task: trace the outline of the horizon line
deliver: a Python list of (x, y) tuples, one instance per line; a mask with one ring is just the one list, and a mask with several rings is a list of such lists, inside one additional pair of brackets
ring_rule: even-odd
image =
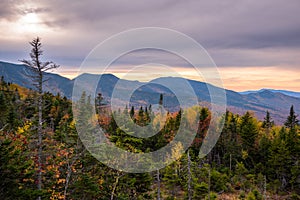
[[(85, 74), (98, 75), (98, 76), (107, 74), (108, 75), (112, 75), (118, 78), (119, 79), (130, 81), (137, 81), (143, 83), (148, 83), (158, 78), (165, 78), (169, 77), (176, 78), (182, 78), (187, 80), (194, 81), (202, 83), (209, 84), (213, 85), (213, 84), (203, 81), (195, 79), (189, 77), (171, 76), (163, 76), (157, 77), (148, 81), (143, 81), (135, 79), (124, 79), (119, 76), (121, 75), (116, 75), (119, 73), (106, 73), (102, 74), (89, 72), (86, 72), (79, 74), (78, 73), (74, 76), (69, 76), (65, 74), (67, 73), (60, 72), (60, 71), (56, 69), (55, 71), (50, 71), (45, 73), (50, 73), (56, 75), (58, 75), (69, 80), (73, 80), (80, 76), (81, 75)], [(249, 92), (256, 92), (262, 90), (280, 90), (289, 92), (300, 93), (300, 91), (296, 90), (286, 89), (265, 87), (261, 87), (254, 89), (246, 89), (242, 90), (230, 89), (226, 87), (224, 87), (222, 88), (231, 91), (233, 91), (238, 93)], [(10, 64), (24, 66), (24, 64), (20, 63), (14, 63), (10, 61), (6, 61), (0, 60), (0, 62)], [(75, 72), (77, 70), (72, 70), (72, 72)], [(215, 85), (213, 86), (218, 87), (220, 86), (215, 86)]]

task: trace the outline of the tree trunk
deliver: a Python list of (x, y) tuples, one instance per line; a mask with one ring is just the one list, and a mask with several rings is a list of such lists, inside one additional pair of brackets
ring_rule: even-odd
[(210, 196), (211, 184), (211, 172), (210, 167), (209, 165), (208, 172), (208, 177), (209, 175), (208, 180), (208, 200), (210, 200)]
[[(31, 60), (21, 60), (21, 62), (27, 66), (31, 72), (30, 74), (26, 74), (32, 79), (33, 83), (33, 87), (34, 85), (37, 90), (38, 94), (38, 100), (37, 104), (38, 110), (38, 124), (37, 133), (38, 137), (37, 148), (37, 162), (38, 166), (37, 175), (37, 187), (39, 192), (43, 191), (42, 190), (42, 156), (43, 146), (42, 142), (43, 136), (43, 120), (42, 116), (43, 108), (43, 73), (49, 70), (54, 69), (59, 67), (59, 66), (50, 61), (51, 62), (41, 62), (40, 60), (40, 56), (43, 55), (43, 51), (41, 49), (42, 45), (39, 37), (37, 37), (30, 42), (32, 49), (30, 54)], [(38, 196), (37, 200), (41, 200), (41, 196)]]
[(232, 170), (232, 154), (230, 154), (230, 174)]
[(190, 158), (189, 149), (187, 153), (188, 161), (188, 199), (190, 200), (192, 199), (191, 184), (191, 178), (192, 180), (191, 171), (191, 162)]
[(68, 199), (67, 198), (67, 192), (70, 180), (72, 173), (72, 167), (75, 161), (74, 161), (70, 164), (68, 164), (68, 166), (66, 180), (64, 191), (64, 200)]
[[(38, 98), (38, 190), (41, 191), (42, 189), (42, 139), (43, 135), (42, 130), (42, 117), (43, 105), (42, 88), (42, 73), (40, 73), (39, 77), (38, 94), (39, 95)], [(38, 200), (41, 200), (41, 196), (40, 197), (39, 195)]]
[(157, 172), (156, 177), (157, 175), (157, 200), (160, 200), (160, 192), (161, 194), (160, 187), (160, 173), (158, 168)]
[(118, 184), (119, 178), (121, 177), (120, 172), (117, 172), (117, 175), (115, 183), (113, 187), (113, 189), (111, 193), (111, 197), (110, 200), (113, 200), (114, 198), (116, 188)]

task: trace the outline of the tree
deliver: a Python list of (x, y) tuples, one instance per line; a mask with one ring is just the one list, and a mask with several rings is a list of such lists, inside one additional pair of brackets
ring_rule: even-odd
[(163, 104), (163, 94), (160, 94), (159, 103), (160, 106), (164, 105)]
[(248, 111), (241, 119), (240, 132), (244, 148), (252, 150), (252, 148), (254, 148), (256, 138), (258, 134), (258, 128), (255, 122), (255, 120)]
[[(43, 55), (41, 39), (38, 37), (34, 39), (29, 43), (31, 45), (32, 49), (30, 55), (31, 60), (21, 60), (22, 63), (26, 65), (29, 70), (28, 75), (31, 79), (33, 81), (33, 85), (36, 89), (38, 93), (38, 128), (37, 126), (38, 141), (37, 145), (38, 149), (38, 181), (37, 179), (38, 190), (41, 191), (42, 189), (42, 149), (43, 127), (43, 115), (42, 117), (43, 109), (43, 83), (48, 80), (44, 80), (44, 73), (52, 69), (58, 68), (59, 66), (55, 64), (51, 61), (42, 62), (41, 60), (41, 56)], [(41, 198), (39, 195), (38, 199), (40, 200)]]
[(287, 143), (279, 138), (275, 138), (270, 149), (269, 157), (268, 162), (268, 166), (271, 166), (269, 170), (270, 170), (269, 176), (271, 176), (271, 178), (279, 180), (281, 185), (279, 189), (284, 189), (287, 185), (289, 181), (291, 175), (290, 171), (292, 164), (291, 152), (289, 150)]
[(134, 110), (134, 106), (132, 106), (130, 112), (130, 116), (133, 120), (135, 112)]
[(264, 119), (262, 127), (265, 128), (267, 134), (269, 135), (270, 131), (270, 129), (274, 126), (274, 122), (271, 117), (269, 111), (268, 112), (267, 110), (266, 115)]
[(2, 129), (6, 124), (7, 119), (8, 115), (8, 108), (7, 101), (5, 97), (5, 96), (1, 90), (0, 92), (0, 114), (1, 112), (0, 119), (0, 129)]
[(299, 125), (299, 120), (297, 119), (297, 115), (295, 113), (293, 105), (292, 105), (290, 109), (290, 113), (284, 125), (288, 128), (293, 129), (294, 129), (296, 125)]
[(249, 158), (247, 159), (251, 162), (250, 163), (246, 161), (246, 165), (248, 164), (247, 168), (248, 167), (253, 167), (255, 160), (252, 160), (258, 157), (255, 156), (256, 152), (255, 146), (258, 135), (258, 128), (257, 123), (254, 117), (253, 118), (249, 112), (245, 112), (247, 113), (241, 118), (240, 133), (241, 135), (243, 152), (245, 153), (243, 157), (245, 159)]
[(191, 162), (189, 150), (187, 151), (188, 167), (188, 199), (191, 200), (192, 198), (192, 192), (191, 183), (192, 179), (191, 168)]
[(98, 93), (98, 94), (95, 101), (96, 106), (100, 106), (103, 105), (102, 100), (103, 102), (103, 97), (101, 93)]

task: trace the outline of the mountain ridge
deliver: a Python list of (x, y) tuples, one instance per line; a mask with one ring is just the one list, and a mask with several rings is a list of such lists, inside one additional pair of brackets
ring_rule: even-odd
[[(138, 88), (132, 95), (130, 101), (133, 106), (143, 106), (147, 104), (157, 104), (160, 94), (163, 93), (165, 97), (165, 106), (171, 108), (173, 107), (177, 109), (179, 108), (178, 101), (174, 93), (169, 89), (157, 83), (165, 82), (174, 84), (177, 88), (182, 87), (184, 88), (180, 81), (185, 80), (190, 85), (197, 97), (198, 102), (207, 105), (210, 101), (210, 94), (206, 83), (179, 77), (162, 77), (146, 82), (134, 81), (121, 79), (112, 74), (103, 74), (101, 75), (85, 73), (80, 75), (73, 79), (69, 79), (54, 73), (45, 73), (45, 78), (49, 79), (44, 86), (44, 91), (54, 93), (54, 94), (59, 93), (70, 99), (72, 95), (74, 82), (78, 79), (83, 78), (87, 80), (92, 77), (95, 78), (99, 78), (100, 81), (97, 86), (96, 92), (101, 92), (108, 103), (113, 93), (116, 84), (126, 93), (130, 92), (130, 88)], [(225, 89), (227, 101), (228, 110), (241, 114), (247, 111), (253, 111), (257, 117), (261, 120), (263, 119), (267, 110), (269, 111), (271, 115), (277, 123), (282, 124), (288, 115), (290, 106), (294, 104), (296, 111), (300, 105), (300, 98), (287, 95), (279, 92), (275, 92), (267, 90), (262, 90), (258, 92), (241, 93)], [(15, 83), (27, 88), (33, 88), (29, 77), (25, 75), (26, 66), (22, 65), (3, 62), (0, 61), (0, 76), (3, 76), (6, 81)], [(223, 89), (212, 85), (209, 86), (220, 91)], [(89, 88), (88, 81), (84, 87)], [(182, 91), (183, 94), (188, 91)]]
[(286, 95), (289, 96), (300, 98), (300, 92), (293, 91), (287, 90), (272, 89), (268, 88), (263, 88), (259, 90), (251, 90), (239, 92), (241, 94), (245, 94), (258, 93), (266, 91), (269, 91), (275, 93), (281, 93)]

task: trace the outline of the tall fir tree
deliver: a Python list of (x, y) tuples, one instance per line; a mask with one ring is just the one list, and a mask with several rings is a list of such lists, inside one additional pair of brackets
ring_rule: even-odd
[(290, 113), (284, 125), (288, 128), (292, 129), (295, 128), (296, 125), (299, 125), (299, 120), (297, 119), (297, 115), (296, 115), (294, 110), (294, 106), (292, 105), (290, 109)]
[[(38, 125), (37, 129), (38, 137), (38, 142), (37, 146), (38, 150), (38, 175), (37, 182), (38, 190), (41, 191), (42, 189), (42, 174), (43, 170), (42, 158), (43, 144), (42, 145), (43, 136), (43, 84), (46, 80), (44, 78), (44, 73), (52, 69), (58, 68), (59, 66), (55, 64), (51, 61), (42, 62), (41, 57), (43, 54), (41, 39), (37, 37), (30, 42), (30, 46), (32, 47), (30, 55), (31, 60), (21, 60), (21, 62), (25, 65), (26, 65), (29, 70), (28, 75), (31, 79), (33, 82), (33, 84), (37, 90), (38, 96)], [(41, 196), (39, 196), (38, 199), (41, 200)]]

